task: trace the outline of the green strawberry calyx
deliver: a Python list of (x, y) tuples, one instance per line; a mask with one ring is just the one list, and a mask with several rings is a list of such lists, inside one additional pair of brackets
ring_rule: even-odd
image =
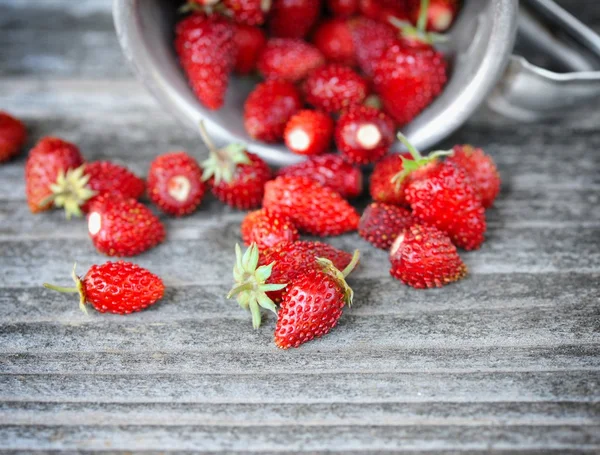
[(334, 278), (338, 283), (343, 292), (345, 304), (351, 306), (353, 301), (354, 293), (352, 289), (346, 281), (347, 276), (354, 270), (360, 259), (360, 254), (359, 250), (355, 250), (351, 261), (346, 268), (342, 271), (336, 268), (334, 264), (329, 259), (323, 258), (316, 258), (316, 262), (320, 266), (321, 270)]
[(199, 126), (200, 133), (203, 141), (209, 150), (209, 157), (201, 163), (203, 170), (202, 180), (206, 181), (213, 178), (216, 185), (222, 182), (230, 183), (234, 178), (238, 166), (244, 164), (251, 164), (251, 161), (246, 151), (246, 147), (242, 144), (231, 144), (225, 147), (218, 149), (214, 144), (209, 136), (203, 121), (200, 121)]
[(51, 195), (46, 198), (42, 201), (43, 206), (52, 203), (58, 208), (64, 207), (66, 218), (69, 219), (73, 216), (78, 217), (82, 216), (81, 208), (86, 202), (98, 193), (94, 191), (88, 186), (90, 176), (85, 173), (85, 164), (73, 169), (68, 169), (66, 172), (61, 169), (58, 174), (56, 182), (50, 185)]
[(433, 32), (426, 32), (427, 16), (430, 0), (421, 0), (419, 15), (416, 26), (407, 21), (401, 20), (395, 17), (389, 17), (388, 20), (391, 25), (399, 29), (403, 37), (416, 40), (430, 45), (447, 41), (447, 37), (446, 35)]
[(227, 295), (228, 300), (235, 297), (240, 306), (245, 309), (250, 310), (252, 317), (252, 324), (255, 329), (259, 328), (261, 323), (261, 307), (272, 312), (277, 313), (277, 308), (274, 302), (267, 296), (266, 292), (283, 290), (288, 284), (275, 284), (266, 282), (270, 276), (275, 262), (268, 265), (258, 267), (259, 251), (256, 243), (252, 243), (242, 256), (239, 244), (235, 246), (236, 260), (233, 271), (234, 285)]
[(47, 283), (44, 283), (43, 286), (48, 289), (63, 293), (78, 293), (80, 298), (79, 306), (82, 312), (87, 314), (85, 290), (84, 286), (83, 281), (76, 273), (76, 263), (75, 263), (72, 270), (72, 277), (75, 283), (76, 287), (64, 287), (51, 284)]

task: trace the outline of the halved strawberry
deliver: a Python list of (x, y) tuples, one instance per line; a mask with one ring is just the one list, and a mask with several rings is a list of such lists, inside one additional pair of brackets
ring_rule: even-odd
[(333, 120), (326, 114), (318, 111), (308, 110), (303, 110), (294, 115), (288, 122), (284, 134), (284, 139), (287, 146), (292, 152), (303, 155), (317, 155), (327, 151), (331, 143), (333, 132)]

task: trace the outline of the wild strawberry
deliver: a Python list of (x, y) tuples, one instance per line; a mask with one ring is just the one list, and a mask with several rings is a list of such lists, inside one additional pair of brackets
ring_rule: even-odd
[(359, 0), (327, 0), (327, 6), (332, 15), (337, 16), (344, 17), (348, 17), (352, 16), (358, 12), (359, 4)]
[(385, 250), (389, 249), (393, 242), (403, 229), (412, 225), (415, 221), (410, 211), (404, 208), (388, 204), (377, 202), (373, 202), (366, 208), (361, 217), (358, 228), (359, 235), (376, 247)]
[(235, 45), (233, 40), (234, 32), (232, 24), (225, 18), (217, 14), (193, 14), (183, 19), (177, 24), (176, 31), (175, 47), (182, 67), (185, 72), (196, 95), (203, 105), (212, 110), (219, 109), (223, 104), (231, 70), (235, 61)]
[(299, 236), (298, 231), (289, 217), (271, 212), (265, 209), (261, 209), (247, 214), (241, 225), (241, 234), (244, 244), (248, 246), (255, 242), (260, 251), (276, 245), (282, 242), (292, 242), (298, 240)]
[(293, 116), (287, 123), (284, 134), (284, 139), (287, 146), (292, 152), (302, 155), (317, 155), (327, 151), (331, 143), (333, 132), (333, 120), (326, 114), (319, 111), (307, 110), (302, 110)]
[(347, 20), (343, 19), (331, 19), (331, 20), (321, 23), (315, 32), (313, 38), (314, 45), (320, 50), (328, 62), (351, 66), (356, 66), (355, 50), (350, 29)]
[(335, 142), (339, 151), (350, 163), (359, 164), (369, 164), (377, 161), (386, 155), (395, 138), (395, 130), (393, 120), (383, 112), (368, 106), (356, 105), (341, 114), (336, 125), (335, 134)]
[(5, 112), (0, 111), (0, 163), (8, 160), (17, 155), (21, 150), (25, 144), (27, 135), (25, 126), (21, 121)]
[(202, 177), (203, 172), (195, 159), (185, 152), (171, 152), (157, 157), (152, 161), (148, 176), (148, 195), (151, 201), (165, 213), (176, 216), (181, 216), (193, 213), (202, 201), (206, 189)]
[(380, 59), (387, 49), (393, 45), (397, 40), (398, 31), (392, 25), (363, 17), (348, 20), (348, 25), (352, 38), (354, 48), (356, 52), (356, 59), (359, 66), (367, 76), (372, 76), (375, 63)]
[(467, 273), (467, 268), (459, 256), (455, 247), (448, 236), (433, 226), (414, 224), (404, 229), (396, 239), (390, 249), (391, 275), (406, 284), (415, 288), (427, 288), (440, 287), (463, 278)]
[(76, 169), (70, 169), (66, 173), (60, 172), (55, 183), (51, 185), (52, 194), (51, 199), (57, 208), (64, 207), (67, 219), (73, 216), (81, 217), (83, 213), (88, 213), (90, 204), (101, 195), (110, 194), (126, 198), (139, 199), (145, 192), (145, 181), (126, 168), (108, 161), (97, 161), (84, 164)]
[(240, 24), (236, 24), (234, 27), (235, 61), (233, 70), (239, 74), (247, 74), (253, 71), (256, 67), (256, 63), (261, 52), (266, 44), (267, 40), (264, 31), (257, 27)]
[(264, 184), (273, 177), (270, 168), (260, 157), (245, 150), (245, 146), (238, 144), (232, 144), (220, 149), (215, 148), (202, 123), (200, 129), (202, 137), (209, 150), (209, 158), (202, 163), (203, 173), (202, 180), (208, 182), (212, 192), (217, 199), (230, 206), (244, 210), (252, 209), (260, 206), (264, 192)]
[(162, 298), (164, 294), (164, 285), (161, 279), (147, 270), (135, 264), (122, 261), (108, 262), (101, 265), (93, 265), (88, 271), (84, 278), (77, 277), (74, 266), (72, 273), (76, 286), (72, 288), (62, 287), (44, 283), (44, 287), (60, 292), (75, 293), (79, 294), (81, 310), (87, 313), (86, 303), (90, 304), (100, 313), (106, 312), (123, 315), (143, 310)]
[(282, 38), (275, 38), (268, 41), (260, 55), (257, 62), (257, 68), (264, 77), (268, 79), (281, 79), (293, 82), (297, 82), (303, 79), (312, 71), (325, 63), (325, 59), (318, 49), (300, 39)]
[[(426, 29), (432, 31), (441, 33), (447, 31), (454, 21), (458, 13), (459, 7), (459, 0), (429, 0), (429, 3), (426, 16)], [(412, 21), (415, 23), (419, 20), (420, 13), (422, 5), (418, 0), (412, 0), (409, 15)]]
[(306, 177), (279, 177), (265, 185), (265, 193), (262, 206), (277, 213), (288, 215), (300, 230), (310, 234), (321, 236), (337, 235), (356, 230), (358, 224), (359, 216), (351, 205), (336, 192)]
[(286, 38), (303, 38), (307, 35), (319, 16), (321, 8), (321, 0), (273, 0), (268, 25), (271, 36)]
[(362, 15), (369, 18), (384, 22), (387, 22), (390, 17), (393, 17), (402, 20), (408, 20), (409, 16), (409, 5), (407, 5), (407, 0), (360, 0), (359, 4), (359, 8)]
[(271, 5), (271, 0), (223, 0), (226, 14), (232, 17), (235, 22), (252, 26), (264, 24), (266, 14), (269, 12)]
[(25, 173), (27, 200), (31, 212), (35, 213), (50, 209), (52, 205), (52, 191), (51, 186), (55, 184), (60, 174), (64, 174), (70, 169), (75, 169), (83, 164), (83, 159), (78, 148), (73, 144), (54, 137), (43, 137), (30, 152), (25, 167)]
[(142, 253), (152, 248), (163, 241), (165, 237), (165, 230), (159, 219), (145, 206), (134, 199), (126, 199), (114, 195), (106, 194), (98, 197), (90, 205), (88, 217), (88, 232), (94, 244), (98, 251), (109, 256), (134, 256)]
[(349, 67), (335, 64), (331, 64), (317, 69), (309, 75), (304, 84), (304, 90), (307, 102), (319, 109), (329, 113), (336, 113), (352, 105), (361, 104), (368, 94), (368, 85), (366, 81)]
[(318, 156), (313, 156), (303, 162), (288, 166), (283, 168), (278, 171), (277, 176), (286, 176), (307, 177), (335, 191), (345, 198), (353, 198), (358, 196), (362, 193), (363, 187), (363, 179), (361, 170), (345, 161), (340, 155), (334, 154), (326, 154)]
[(456, 164), (465, 170), (481, 199), (482, 205), (486, 208), (491, 207), (500, 190), (501, 181), (495, 164), (492, 158), (488, 155), (480, 148), (475, 148), (470, 145), (456, 145), (453, 149), (453, 154), (448, 157), (447, 161)]
[(293, 115), (303, 107), (300, 95), (296, 88), (290, 82), (279, 80), (270, 80), (257, 85), (249, 95), (244, 106), (244, 125), (248, 133), (252, 138), (271, 143), (280, 141), (283, 137), (286, 124)]

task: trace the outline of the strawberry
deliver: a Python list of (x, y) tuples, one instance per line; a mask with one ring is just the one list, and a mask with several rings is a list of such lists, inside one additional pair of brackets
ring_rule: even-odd
[(307, 35), (319, 16), (321, 7), (321, 0), (273, 0), (273, 4), (270, 12), (268, 25), (271, 36), (285, 38), (303, 38)]
[(334, 19), (321, 23), (315, 32), (313, 38), (314, 45), (321, 51), (327, 61), (331, 63), (338, 63), (343, 65), (352, 66), (356, 66), (355, 50), (352, 38), (352, 34), (346, 19)]
[(364, 73), (370, 77), (373, 73), (375, 63), (380, 59), (387, 49), (397, 42), (398, 31), (391, 25), (363, 17), (353, 19), (349, 20), (348, 25), (352, 38), (354, 48), (356, 52), (356, 59), (359, 66)]
[(410, 211), (404, 208), (378, 202), (373, 202), (366, 208), (361, 217), (358, 228), (359, 235), (376, 247), (385, 250), (389, 249), (393, 242), (403, 229), (412, 225), (415, 221)]
[(9, 160), (18, 154), (25, 144), (27, 138), (27, 134), (25, 126), (21, 121), (5, 112), (0, 111), (0, 163)]
[(151, 201), (165, 213), (176, 216), (181, 216), (193, 213), (202, 201), (206, 189), (202, 177), (203, 172), (195, 159), (185, 152), (171, 152), (157, 157), (152, 161), (148, 176), (148, 195)]
[(338, 149), (347, 161), (354, 164), (369, 164), (377, 161), (386, 155), (395, 138), (394, 123), (392, 119), (384, 113), (372, 107), (360, 105), (354, 105), (339, 116), (335, 131), (335, 142)]
[(271, 179), (272, 174), (268, 165), (257, 155), (247, 152), (242, 144), (231, 144), (226, 147), (219, 149), (215, 147), (207, 133), (202, 122), (200, 128), (202, 137), (209, 150), (209, 158), (202, 163), (203, 172), (202, 180), (208, 182), (212, 192), (217, 199), (230, 206), (245, 210), (259, 207), (263, 197), (265, 183)]
[(185, 18), (178, 23), (176, 29), (175, 48), (182, 67), (187, 76), (196, 95), (204, 106), (212, 110), (219, 109), (223, 104), (231, 70), (235, 62), (236, 50), (233, 38), (234, 34), (233, 25), (225, 18), (217, 14), (208, 15), (195, 13)]
[(495, 164), (492, 158), (488, 155), (480, 148), (475, 148), (470, 145), (456, 145), (453, 149), (453, 154), (447, 158), (447, 161), (455, 164), (461, 167), (467, 174), (480, 197), (483, 207), (487, 208), (491, 207), (500, 190), (501, 181)]
[(362, 193), (363, 185), (363, 179), (361, 170), (345, 161), (340, 155), (334, 154), (326, 154), (318, 156), (313, 156), (303, 162), (288, 166), (281, 169), (277, 174), (279, 176), (286, 176), (307, 177), (337, 192), (344, 198), (353, 198), (358, 196)]
[(163, 241), (165, 237), (165, 230), (159, 219), (145, 206), (134, 199), (126, 199), (110, 194), (105, 194), (98, 197), (90, 204), (88, 218), (88, 232), (94, 244), (98, 251), (109, 256), (134, 256), (150, 249)]
[(309, 75), (304, 84), (304, 89), (306, 101), (317, 108), (329, 113), (336, 113), (355, 104), (362, 104), (368, 93), (368, 85), (366, 81), (349, 67), (335, 64), (330, 64), (315, 70)]
[(145, 181), (126, 168), (108, 161), (97, 161), (95, 162), (87, 163), (75, 169), (70, 169), (66, 173), (60, 172), (56, 182), (51, 186), (52, 194), (51, 198), (55, 207), (64, 207), (67, 219), (73, 216), (81, 217), (83, 213), (88, 213), (90, 204), (98, 197), (103, 194), (111, 194), (127, 198), (139, 199), (145, 191)]
[(290, 82), (279, 80), (270, 80), (257, 85), (249, 95), (244, 106), (244, 125), (248, 133), (252, 138), (271, 143), (282, 139), (287, 122), (294, 114), (302, 108), (302, 103), (300, 95), (296, 88)]
[(255, 69), (258, 58), (267, 41), (264, 31), (257, 27), (237, 23), (234, 27), (234, 34), (233, 38), (235, 47), (235, 56), (234, 71), (240, 74), (247, 74), (251, 72)]
[(319, 111), (307, 110), (302, 110), (293, 116), (287, 123), (284, 134), (284, 139), (287, 146), (292, 152), (302, 155), (317, 155), (327, 151), (331, 143), (333, 132), (333, 120), (326, 114)]
[(337, 16), (344, 17), (348, 17), (352, 16), (358, 12), (359, 6), (359, 0), (327, 0), (327, 6), (332, 15)]
[(321, 236), (337, 235), (356, 230), (358, 224), (359, 216), (351, 205), (336, 192), (306, 177), (279, 177), (265, 185), (265, 193), (263, 201), (263, 207), (278, 213), (284, 214), (290, 217), (294, 223), (300, 230), (310, 234)]
[(393, 17), (402, 20), (407, 20), (409, 17), (410, 10), (406, 0), (359, 0), (359, 8), (362, 15), (369, 18), (384, 22), (387, 22), (390, 17)]
[(275, 38), (269, 40), (258, 58), (257, 67), (260, 73), (267, 79), (283, 79), (292, 82), (297, 82), (303, 79), (312, 71), (325, 63), (325, 59), (318, 49), (300, 39), (282, 38)]
[(75, 169), (83, 164), (83, 159), (78, 148), (73, 144), (54, 137), (43, 137), (30, 152), (25, 167), (25, 173), (27, 200), (31, 212), (35, 213), (50, 209), (52, 205), (52, 191), (51, 186), (55, 184), (60, 174), (65, 173), (70, 169)]
[(87, 313), (86, 303), (90, 304), (100, 313), (106, 312), (123, 315), (143, 310), (162, 298), (164, 294), (164, 285), (161, 279), (147, 270), (135, 264), (122, 261), (108, 262), (101, 265), (92, 265), (83, 279), (77, 276), (74, 267), (72, 273), (76, 286), (72, 288), (62, 287), (44, 283), (44, 287), (60, 292), (75, 293), (79, 294), (81, 310)]
[(459, 256), (455, 247), (448, 236), (433, 226), (414, 224), (404, 229), (396, 239), (390, 249), (391, 275), (402, 282), (415, 288), (426, 288), (441, 287), (452, 282), (457, 281), (465, 277), (468, 269)]
[[(435, 32), (444, 32), (448, 30), (454, 21), (458, 13), (459, 7), (459, 0), (429, 0), (429, 3), (426, 16), (426, 29)], [(409, 15), (411, 20), (416, 24), (419, 19), (419, 17), (422, 6), (420, 1), (412, 0)]]
[(271, 7), (271, 0), (223, 0), (226, 14), (232, 17), (235, 22), (242, 24), (253, 26), (260, 25), (265, 22), (265, 18)]
[(298, 240), (299, 234), (291, 219), (289, 217), (271, 212), (265, 209), (261, 209), (247, 214), (241, 225), (241, 234), (244, 244), (248, 246), (255, 242), (260, 251), (276, 245), (282, 242), (292, 242)]

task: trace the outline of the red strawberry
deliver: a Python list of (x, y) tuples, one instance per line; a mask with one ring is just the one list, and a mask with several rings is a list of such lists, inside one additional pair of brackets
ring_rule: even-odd
[(394, 177), (402, 171), (404, 161), (402, 158), (410, 159), (410, 154), (401, 154), (392, 153), (376, 163), (370, 178), (370, 194), (373, 199), (380, 202), (397, 205), (408, 205), (404, 196), (406, 181), (399, 185), (392, 181)]
[(109, 256), (134, 256), (142, 253), (152, 248), (163, 241), (165, 237), (165, 230), (159, 219), (145, 206), (134, 199), (126, 199), (114, 195), (106, 194), (98, 197), (90, 205), (88, 218), (88, 231), (93, 242), (98, 251)]
[(319, 111), (303, 110), (294, 115), (288, 122), (284, 134), (284, 139), (287, 146), (292, 152), (303, 155), (317, 155), (327, 151), (331, 143), (333, 132), (333, 120), (326, 114)]
[(273, 0), (273, 4), (270, 12), (268, 25), (271, 36), (286, 38), (302, 38), (306, 36), (316, 21), (319, 16), (321, 7), (321, 0)]
[(245, 210), (252, 209), (260, 206), (264, 192), (264, 184), (273, 177), (269, 166), (257, 155), (247, 152), (242, 144), (233, 144), (217, 150), (208, 135), (202, 123), (201, 125), (201, 134), (209, 150), (209, 158), (202, 163), (203, 171), (202, 181), (207, 181), (215, 197), (224, 203), (233, 207)]
[[(426, 16), (426, 29), (436, 32), (444, 32), (449, 29), (458, 13), (459, 7), (459, 0), (430, 0)], [(412, 0), (411, 10), (409, 14), (411, 19), (415, 24), (418, 21), (421, 9), (421, 3), (417, 0)]]
[(446, 159), (451, 162), (463, 168), (471, 180), (475, 188), (481, 199), (482, 205), (486, 208), (491, 207), (500, 190), (501, 181), (495, 164), (492, 158), (488, 155), (480, 148), (475, 148), (470, 145), (456, 145), (453, 149), (453, 154)]
[(406, 284), (415, 288), (427, 288), (440, 287), (465, 277), (468, 269), (459, 256), (455, 247), (448, 236), (433, 226), (415, 224), (403, 230), (394, 242), (390, 250), (391, 275)]
[(271, 143), (282, 139), (287, 122), (294, 114), (302, 108), (302, 103), (300, 95), (294, 85), (289, 82), (280, 80), (270, 80), (257, 85), (249, 95), (244, 106), (244, 125), (248, 133), (252, 138)]
[(207, 108), (215, 110), (222, 106), (229, 80), (229, 75), (234, 65), (236, 53), (233, 39), (234, 29), (231, 23), (225, 18), (217, 14), (208, 15), (202, 14), (193, 14), (183, 19), (177, 24), (176, 31), (175, 48), (181, 64), (197, 97)]
[(367, 96), (368, 92), (368, 85), (366, 81), (349, 67), (335, 64), (331, 64), (317, 69), (309, 75), (304, 84), (304, 90), (307, 102), (319, 109), (329, 113), (336, 113), (355, 104), (361, 104)]
[(352, 34), (346, 19), (333, 19), (328, 21), (321, 23), (315, 32), (313, 38), (314, 45), (318, 48), (329, 63), (338, 63), (343, 65), (352, 66), (356, 65), (355, 50), (352, 38)]
[(376, 247), (385, 250), (389, 249), (393, 242), (403, 229), (412, 225), (415, 221), (410, 211), (404, 208), (399, 207), (383, 203), (373, 202), (366, 208), (361, 217), (358, 228), (359, 235)]
[(409, 7), (406, 0), (360, 0), (359, 8), (362, 15), (372, 19), (384, 22), (387, 22), (390, 17), (393, 17), (402, 20), (407, 20), (409, 17)]
[(358, 224), (359, 216), (351, 205), (336, 192), (306, 177), (279, 177), (265, 185), (265, 193), (262, 206), (272, 211), (288, 215), (300, 230), (310, 234), (321, 236), (337, 235), (356, 230)]
[(357, 13), (359, 6), (359, 0), (327, 0), (327, 6), (329, 10), (334, 16), (349, 17)]
[(86, 303), (90, 304), (100, 313), (106, 312), (123, 315), (143, 310), (162, 298), (164, 293), (164, 285), (161, 279), (147, 270), (135, 264), (122, 261), (108, 262), (101, 265), (93, 265), (83, 279), (77, 276), (74, 267), (72, 274), (76, 286), (72, 288), (61, 287), (45, 283), (44, 287), (60, 292), (79, 293), (80, 301), (80, 308), (87, 313)]
[(372, 107), (360, 105), (351, 107), (339, 117), (335, 131), (335, 139), (336, 145), (341, 154), (350, 162), (356, 164), (369, 164), (377, 161), (386, 155), (395, 138), (394, 121), (384, 113)]
[(326, 154), (312, 157), (303, 162), (288, 166), (283, 168), (278, 172), (277, 176), (286, 176), (307, 177), (337, 192), (344, 198), (353, 198), (358, 196), (362, 193), (363, 185), (363, 179), (361, 170), (345, 161), (340, 155), (334, 154)]
[(241, 235), (245, 245), (248, 246), (255, 242), (260, 251), (274, 246), (282, 242), (292, 242), (298, 240), (299, 234), (291, 219), (289, 217), (273, 213), (265, 209), (261, 209), (247, 214), (241, 225)]
[(364, 73), (369, 76), (372, 76), (375, 63), (380, 59), (387, 49), (393, 45), (397, 40), (398, 30), (388, 24), (380, 22), (363, 17), (352, 19), (347, 23), (350, 30), (358, 64)]
[(151, 201), (165, 213), (176, 216), (181, 216), (193, 213), (202, 201), (206, 189), (205, 184), (202, 180), (202, 170), (195, 159), (185, 152), (171, 152), (157, 157), (152, 161), (148, 176), (148, 195)]
[(297, 82), (303, 79), (312, 71), (325, 63), (325, 59), (318, 49), (300, 39), (282, 38), (275, 38), (268, 41), (265, 47), (259, 56), (257, 63), (257, 68), (264, 77), (268, 79), (283, 79), (292, 82)]
[(264, 31), (257, 27), (240, 24), (236, 24), (234, 28), (234, 35), (235, 53), (236, 57), (234, 65), (234, 70), (239, 74), (247, 74), (251, 72), (255, 69), (258, 58), (267, 41)]
[(271, 5), (271, 0), (223, 0), (223, 4), (226, 9), (226, 14), (232, 17), (235, 22), (252, 26), (264, 24), (266, 14), (269, 12)]
[(51, 185), (55, 184), (60, 174), (64, 174), (70, 169), (75, 169), (83, 164), (83, 159), (78, 148), (73, 144), (54, 137), (43, 137), (30, 152), (25, 167), (26, 191), (28, 204), (31, 212), (35, 213), (50, 209), (52, 205), (52, 194)]
[(21, 150), (25, 144), (27, 134), (25, 126), (21, 121), (5, 112), (0, 111), (0, 163), (8, 160), (17, 155)]

